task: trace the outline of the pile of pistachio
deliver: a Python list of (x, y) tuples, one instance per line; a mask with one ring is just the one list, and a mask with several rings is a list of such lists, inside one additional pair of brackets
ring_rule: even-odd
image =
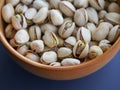
[(66, 66), (77, 65), (83, 62), (96, 58), (96, 57), (101, 55), (111, 47), (120, 35), (120, 30), (119, 26), (120, 22), (120, 7), (116, 1), (117, 0), (6, 0), (6, 4), (3, 6), (2, 11), (2, 15), (4, 20), (7, 24), (5, 31), (6, 38), (7, 38), (11, 46), (14, 48), (21, 54), (33, 61), (47, 65), (58, 67), (61, 66)]

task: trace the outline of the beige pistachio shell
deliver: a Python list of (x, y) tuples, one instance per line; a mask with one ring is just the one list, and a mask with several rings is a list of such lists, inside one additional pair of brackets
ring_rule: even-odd
[(38, 62), (39, 62), (39, 56), (33, 53), (30, 53), (30, 52), (26, 54), (25, 57), (33, 61)]
[(88, 1), (90, 0), (74, 0), (74, 3), (75, 7), (79, 8), (83, 7), (84, 8), (88, 7)]
[(90, 29), (91, 35), (92, 33), (92, 36), (95, 31), (97, 27), (96, 27), (94, 23), (87, 23), (86, 27), (89, 31)]
[(59, 62), (52, 62), (54, 63), (50, 63), (49, 65), (55, 67), (60, 67), (61, 65), (61, 63)]
[(75, 23), (79, 26), (84, 26), (88, 21), (88, 15), (87, 11), (83, 8), (76, 10), (74, 17), (74, 19)]
[(72, 5), (73, 4), (68, 1), (62, 1), (59, 3), (59, 7), (60, 9), (66, 16), (71, 17), (73, 16), (76, 9), (74, 9), (76, 8)]
[(32, 41), (30, 45), (31, 49), (37, 53), (39, 53), (43, 51), (44, 49), (44, 44), (42, 40), (36, 40)]
[(24, 29), (22, 29), (18, 31), (17, 32), (14, 37), (14, 38), (16, 42), (16, 43), (21, 44), (23, 44), (29, 41), (29, 36), (28, 32)]
[(25, 17), (23, 16), (25, 15), (21, 15), (17, 14), (18, 15), (12, 16), (12, 23), (13, 27), (17, 30), (24, 28), (24, 29), (27, 28), (27, 22)]
[(75, 27), (75, 23), (71, 21), (73, 20), (70, 19), (65, 19), (64, 23), (62, 24), (58, 31), (59, 35), (63, 38), (66, 38), (72, 35), (73, 30), (74, 32)]
[(111, 12), (105, 15), (105, 19), (113, 24), (113, 25), (118, 24), (120, 23), (120, 14), (113, 12)]
[(34, 1), (32, 0), (21, 0), (22, 3), (28, 5), (29, 5)]
[(49, 8), (49, 6), (48, 2), (47, 2), (44, 0), (34, 0), (33, 5), (32, 6), (37, 9), (39, 10), (40, 8), (45, 7)]
[(21, 3), (19, 4), (15, 7), (15, 12), (21, 14), (19, 13), (24, 13), (28, 10), (28, 6)]
[(95, 41), (91, 41), (89, 44), (90, 48), (92, 46), (98, 46), (99, 44), (99, 42)]
[(110, 31), (108, 35), (108, 40), (111, 42), (115, 42), (120, 35), (120, 27), (119, 29), (120, 26), (118, 25), (117, 25), (113, 27)]
[(17, 48), (17, 52), (21, 54), (21, 55), (25, 55), (29, 49), (30, 48), (25, 45), (24, 45), (22, 46), (21, 46)]
[(53, 32), (45, 31), (45, 33), (43, 37), (44, 42), (48, 47), (52, 48), (58, 45), (59, 43), (59, 41), (57, 37)]
[(44, 52), (40, 59), (41, 63), (46, 64), (50, 64), (57, 61), (57, 56), (56, 52), (52, 51), (47, 51), (49, 52)]
[(58, 49), (57, 53), (59, 58), (63, 58), (70, 57), (72, 54), (72, 50), (70, 48), (64, 47), (62, 47)]
[(77, 41), (75, 37), (73, 36), (68, 37), (66, 40), (65, 38), (65, 43), (70, 44), (68, 45), (74, 46), (75, 45)]
[(83, 27), (79, 28), (79, 29), (76, 35), (77, 39), (77, 40), (81, 40), (87, 43), (89, 43), (91, 40), (91, 34), (90, 30), (87, 29)]
[(5, 22), (7, 23), (11, 23), (11, 19), (15, 12), (14, 13), (14, 9), (12, 5), (12, 4), (9, 3), (7, 4), (4, 6), (3, 5), (2, 12), (2, 16)]
[(37, 24), (39, 24), (44, 23), (44, 22), (48, 15), (48, 8), (47, 7), (44, 7), (40, 8), (40, 9), (37, 13), (33, 18), (33, 22)]
[(110, 28), (109, 23), (105, 22), (102, 22), (102, 24), (101, 22), (94, 33), (93, 32), (92, 39), (96, 41), (100, 41), (106, 38), (108, 35)]
[(47, 24), (44, 24), (40, 26), (41, 28), (42, 33), (45, 33), (45, 31), (49, 31), (52, 32), (57, 33), (58, 28), (54, 25), (50, 23), (45, 23)]
[(99, 17), (100, 19), (104, 19), (106, 14), (107, 14), (107, 11), (103, 10), (102, 9), (99, 13)]
[(90, 5), (96, 9), (97, 10), (99, 10), (104, 9), (105, 5), (105, 0), (89, 0)]
[(109, 12), (113, 12), (120, 13), (120, 8), (119, 4), (118, 4), (114, 2), (113, 2), (109, 5), (108, 10)]
[(17, 32), (13, 27), (11, 24), (8, 24), (5, 30), (5, 36), (10, 39), (14, 38), (16, 32)]
[(29, 32), (30, 39), (31, 41), (36, 40), (42, 39), (41, 38), (41, 30), (39, 26), (38, 25), (34, 25), (30, 27), (28, 32)]
[(57, 26), (61, 25), (64, 21), (62, 14), (59, 10), (52, 9), (51, 11), (50, 9), (50, 16), (52, 23), (56, 26)]
[(12, 40), (11, 38), (9, 42), (12, 47), (17, 47), (22, 45), (20, 44), (18, 44), (13, 37)]
[(58, 9), (59, 8), (59, 4), (61, 0), (49, 0), (50, 6), (51, 8)]
[(9, 3), (13, 5), (14, 6), (15, 6), (21, 1), (19, 0), (6, 0), (6, 3)]
[(81, 58), (85, 58), (88, 54), (89, 50), (89, 46), (88, 43), (84, 43), (83, 41), (79, 40), (78, 41), (75, 45), (73, 49), (73, 55), (76, 57)]
[(63, 67), (64, 66), (70, 66), (77, 65), (81, 63), (80, 60), (73, 58), (67, 58), (63, 59), (61, 63)]
[(98, 46), (91, 46), (89, 52), (89, 58), (92, 59), (96, 58), (98, 56), (102, 55), (103, 53), (102, 49)]
[(99, 21), (97, 11), (93, 8), (92, 7), (88, 7), (86, 10), (88, 14), (89, 21), (93, 23), (98, 24), (98, 19)]

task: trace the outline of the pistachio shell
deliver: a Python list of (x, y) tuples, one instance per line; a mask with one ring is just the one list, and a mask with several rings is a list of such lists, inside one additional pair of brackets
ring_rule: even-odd
[(74, 4), (77, 8), (81, 8), (81, 7), (85, 8), (88, 7), (88, 0), (74, 0)]
[(76, 8), (72, 5), (73, 4), (68, 1), (62, 1), (59, 3), (59, 7), (62, 12), (67, 16), (72, 17), (74, 15), (75, 9)]
[(84, 26), (88, 21), (88, 15), (87, 11), (83, 8), (76, 10), (74, 17), (74, 19), (75, 23), (79, 26)]
[(71, 36), (69, 37), (65, 40), (65, 44), (66, 43), (73, 46), (75, 45), (77, 41), (75, 37)]
[(38, 12), (33, 18), (33, 22), (37, 24), (39, 24), (44, 23), (44, 22), (48, 15), (48, 8), (46, 7), (42, 7)]
[(81, 63), (80, 60), (73, 58), (66, 58), (62, 60), (61, 64), (64, 66), (70, 66), (77, 65)]
[(6, 0), (6, 3), (9, 3), (13, 5), (14, 6), (15, 6), (21, 1), (19, 0)]
[(32, 0), (21, 0), (22, 3), (28, 5), (29, 5), (34, 1)]
[(59, 67), (61, 66), (61, 63), (59, 62), (54, 62), (50, 64), (50, 66)]
[(113, 12), (120, 13), (120, 6), (116, 3), (114, 2), (110, 4), (108, 8), (109, 13), (110, 12)]
[(86, 28), (87, 26), (88, 31), (89, 29), (92, 35), (93, 35), (93, 34), (95, 31), (97, 27), (96, 27), (94, 23), (87, 23)]
[(58, 5), (61, 0), (49, 0), (49, 1), (51, 8), (53, 8), (58, 9), (59, 7), (59, 5)]
[(107, 11), (103, 10), (102, 9), (99, 13), (99, 17), (100, 19), (104, 19), (106, 14), (107, 14)]
[(24, 56), (27, 58), (33, 61), (38, 62), (39, 62), (39, 56), (33, 53), (28, 53)]
[(63, 17), (60, 11), (58, 10), (53, 9), (51, 10), (50, 11), (50, 17), (53, 24), (57, 26), (62, 24), (64, 21)]
[(14, 13), (14, 9), (12, 5), (12, 4), (9, 3), (7, 4), (4, 6), (3, 5), (2, 12), (2, 16), (5, 22), (7, 23), (11, 23), (11, 19), (15, 12)]
[(17, 48), (17, 52), (21, 54), (21, 55), (25, 55), (26, 53), (29, 49), (26, 45), (24, 45), (22, 46)]

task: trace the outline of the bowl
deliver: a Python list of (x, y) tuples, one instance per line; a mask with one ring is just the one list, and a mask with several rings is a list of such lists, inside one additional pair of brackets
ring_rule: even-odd
[(2, 19), (1, 14), (1, 8), (4, 4), (4, 1), (6, 0), (0, 0), (0, 40), (3, 45), (8, 52), (11, 56), (15, 62), (16, 62), (22, 67), (26, 70), (30, 72), (35, 75), (46, 78), (54, 80), (68, 80), (80, 78), (84, 77), (91, 74), (96, 71), (103, 67), (105, 65), (110, 61), (112, 60), (112, 59), (115, 55), (120, 49), (120, 36), (117, 40), (112, 46), (109, 50), (108, 50), (102, 55), (94, 59), (87, 62), (83, 63), (79, 65), (71, 66), (55, 67), (45, 65), (35, 62), (32, 61), (26, 58), (20, 54), (14, 49), (11, 46), (6, 39), (4, 33), (4, 29), (5, 25)]

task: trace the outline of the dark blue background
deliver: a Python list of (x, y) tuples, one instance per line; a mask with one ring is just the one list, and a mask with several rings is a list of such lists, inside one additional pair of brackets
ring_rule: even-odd
[(33, 75), (24, 70), (13, 61), (8, 55), (1, 44), (0, 45), (0, 90), (120, 90), (120, 50), (118, 53), (112, 60), (110, 63), (109, 63), (104, 67), (95, 73), (86, 77), (79, 79), (67, 81), (57, 81), (44, 79)]

